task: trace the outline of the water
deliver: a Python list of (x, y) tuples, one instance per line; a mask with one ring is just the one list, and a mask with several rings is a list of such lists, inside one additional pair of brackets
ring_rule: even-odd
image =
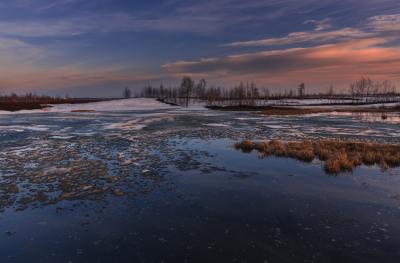
[(400, 239), (400, 185), (399, 168), (383, 172), (377, 167), (359, 167), (351, 174), (343, 174), (335, 177), (326, 175), (318, 161), (308, 164), (285, 158), (258, 159), (256, 154), (244, 154), (233, 149), (233, 143), (244, 138), (293, 140), (308, 138), (339, 138), (399, 143), (398, 116), (393, 114), (385, 121), (375, 115), (319, 114), (309, 116), (267, 117), (254, 113), (240, 113), (174, 110), (166, 110), (96, 113), (55, 113), (0, 116), (0, 256), (1, 262), (219, 262), (398, 262)]

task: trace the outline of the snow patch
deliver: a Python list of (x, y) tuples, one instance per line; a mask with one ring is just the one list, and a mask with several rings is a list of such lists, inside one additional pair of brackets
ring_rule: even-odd
[(217, 127), (229, 127), (229, 125), (221, 123), (211, 123), (207, 124), (202, 124), (206, 126)]
[(26, 126), (20, 125), (8, 125), (6, 126), (0, 126), (0, 131), (3, 130), (9, 131), (22, 132), (26, 130), (33, 131), (48, 131), (49, 129), (49, 127), (44, 125), (30, 125)]
[(140, 117), (135, 119), (129, 120), (123, 123), (114, 123), (106, 126), (105, 129), (113, 129), (134, 130), (141, 130), (149, 125), (149, 124), (162, 121), (172, 121), (176, 118), (175, 117), (170, 115), (161, 115), (157, 115), (153, 117), (151, 117), (140, 118)]
[(67, 112), (79, 115), (80, 114), (94, 114), (97, 112), (120, 111), (144, 111), (149, 110), (172, 109), (176, 109), (180, 107), (168, 105), (160, 102), (154, 99), (146, 98), (133, 98), (131, 99), (122, 99), (106, 101), (89, 103), (77, 104), (62, 104), (50, 105), (53, 107), (37, 110), (24, 110), (15, 112), (1, 111), (0, 110), (0, 114), (8, 114), (6, 115), (15, 114), (40, 113)]

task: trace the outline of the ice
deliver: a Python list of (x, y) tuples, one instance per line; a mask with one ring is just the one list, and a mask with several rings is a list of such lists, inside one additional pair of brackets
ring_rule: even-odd
[(146, 125), (137, 123), (141, 120), (137, 119), (134, 119), (136, 120), (131, 120), (124, 123), (114, 123), (107, 126), (106, 125), (106, 129), (117, 129), (134, 130), (140, 130), (147, 126)]
[(207, 123), (209, 124), (204, 124), (205, 126), (218, 127), (229, 127), (229, 125), (221, 123)]
[(0, 131), (3, 130), (13, 131), (17, 132), (21, 132), (26, 130), (33, 131), (48, 131), (49, 129), (49, 127), (44, 125), (30, 125), (26, 126), (20, 125), (7, 125), (3, 126), (0, 126)]
[(53, 139), (68, 140), (72, 138), (74, 138), (74, 136), (52, 136), (49, 138)]
[(143, 117), (138, 117), (134, 119), (129, 120), (125, 122), (119, 122), (110, 124), (105, 127), (105, 129), (112, 129), (133, 130), (141, 130), (146, 127), (150, 124), (163, 121), (172, 121), (176, 118), (172, 115), (168, 114), (144, 114), (138, 116), (145, 116)]

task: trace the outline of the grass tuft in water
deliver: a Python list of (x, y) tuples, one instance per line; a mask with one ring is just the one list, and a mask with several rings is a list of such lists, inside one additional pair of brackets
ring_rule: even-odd
[(311, 162), (316, 158), (324, 162), (324, 170), (330, 174), (337, 174), (341, 172), (350, 172), (356, 167), (362, 165), (377, 165), (384, 170), (394, 167), (400, 166), (400, 145), (383, 144), (349, 141), (327, 140), (321, 140), (311, 141), (307, 140), (299, 142), (283, 142), (274, 139), (270, 141), (254, 142), (247, 140), (235, 144), (235, 148), (244, 152), (249, 153), (254, 150), (258, 151), (260, 158), (265, 158), (271, 155), (282, 157), (287, 157), (306, 162)]

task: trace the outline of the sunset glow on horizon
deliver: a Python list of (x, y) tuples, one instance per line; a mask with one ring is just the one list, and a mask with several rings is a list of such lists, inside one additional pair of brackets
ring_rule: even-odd
[(0, 2), (0, 94), (32, 92), (55, 95), (92, 96), (108, 97), (119, 96), (123, 87), (139, 89), (148, 84), (178, 85), (180, 77), (185, 75), (207, 79), (208, 83), (229, 87), (243, 81), (254, 81), (258, 85), (278, 91), (297, 87), (298, 83), (305, 82), (310, 92), (323, 92), (332, 84), (339, 90), (346, 90), (351, 82), (363, 75), (378, 80), (388, 80), (400, 85), (400, 2), (396, 0), (347, 0), (343, 1), (291, 0), (262, 0), (240, 1), (236, 0), (190, 1), (132, 1), (114, 0), (94, 1), (72, 0), (6, 0)]

